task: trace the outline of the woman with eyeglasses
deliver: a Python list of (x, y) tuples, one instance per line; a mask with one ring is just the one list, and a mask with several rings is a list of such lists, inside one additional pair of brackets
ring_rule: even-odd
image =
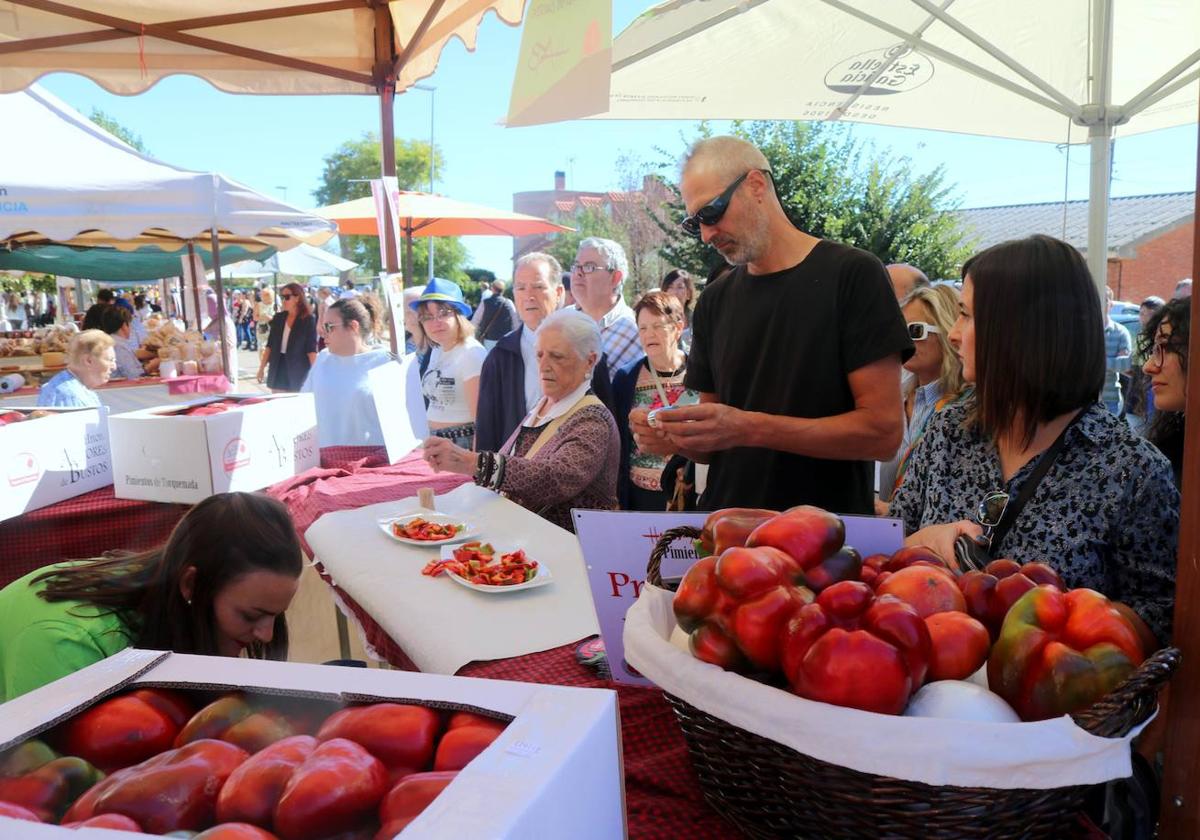
[(300, 284), (293, 282), (284, 286), (280, 294), (283, 309), (271, 319), (268, 340), (261, 356), (257, 379), (261, 384), (264, 380), (273, 391), (296, 392), (302, 387), (317, 356), (316, 321), (304, 290)]
[(434, 278), (424, 289), (419, 297), (408, 305), (417, 312), (421, 340), (433, 347), (422, 373), (422, 389), (427, 402), (428, 425), (433, 436), (445, 438), (462, 448), (469, 450), (473, 448), (480, 373), (487, 351), (474, 337), (474, 327), (469, 320), (471, 309), (465, 302), (460, 288), (451, 281)]
[(964, 379), (975, 386), (974, 396), (937, 414), (910, 458), (904, 477), (891, 502), (890, 513), (905, 521), (908, 545), (925, 544), (955, 563), (955, 541), (966, 536), (958, 555), (983, 559), (963, 546), (1023, 562), (1041, 561), (1053, 566), (1070, 588), (1088, 587), (1133, 607), (1163, 642), (1169, 639), (1174, 596), (1175, 551), (1179, 521), (1179, 497), (1167, 458), (1099, 403), (1106, 365), (1101, 299), (1080, 253), (1065, 242), (1040, 235), (987, 248), (964, 264), (961, 309), (949, 339), (963, 362)]
[(320, 352), (300, 391), (314, 394), (320, 446), (384, 446), (384, 441), (369, 376), (371, 370), (392, 361), (390, 352), (373, 345), (379, 334), (383, 309), (377, 297), (369, 293), (337, 300), (327, 305), (321, 328), (327, 347)]
[(962, 364), (948, 337), (958, 316), (959, 294), (951, 285), (916, 287), (903, 301), (902, 312), (906, 320), (909, 337), (914, 341), (915, 353), (902, 365), (912, 376), (904, 396), (905, 424), (901, 445), (892, 461), (880, 463), (879, 498), (876, 503), (876, 512), (881, 515), (886, 514), (888, 501), (903, 478), (911, 452), (924, 435), (932, 415), (963, 399), (966, 391), (962, 373)]
[(621, 435), (621, 457), (618, 481), (618, 499), (623, 510), (664, 511), (669, 500), (660, 480), (668, 458), (641, 450), (634, 439), (627, 419), (634, 408), (652, 411), (672, 406), (699, 404), (699, 394), (683, 386), (688, 357), (680, 345), (680, 337), (684, 327), (684, 308), (676, 296), (664, 291), (650, 291), (633, 306), (640, 340), (645, 355), (618, 372), (613, 381), (614, 412)]
[(1190, 298), (1169, 301), (1148, 319), (1139, 341), (1141, 354), (1146, 358), (1142, 370), (1149, 379), (1155, 410), (1145, 436), (1169, 459), (1177, 488), (1181, 487), (1187, 382), (1187, 359), (1190, 329)]

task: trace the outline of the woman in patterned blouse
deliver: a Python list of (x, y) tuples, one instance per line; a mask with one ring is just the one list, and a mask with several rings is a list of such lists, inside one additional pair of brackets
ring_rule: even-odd
[(1069, 587), (1089, 587), (1132, 606), (1164, 642), (1170, 636), (1180, 499), (1166, 458), (1097, 402), (1103, 382), (1105, 359), (1100, 299), (1082, 257), (1073, 247), (1049, 237), (1036, 236), (991, 247), (966, 262), (960, 316), (950, 339), (962, 359), (965, 380), (975, 384), (975, 396), (934, 416), (891, 503), (890, 514), (904, 519), (909, 544), (928, 544), (949, 561), (956, 537), (983, 533), (972, 517), (984, 495), (1002, 490), (1015, 500), (1045, 451), (1063, 434), (1063, 447), (1000, 543), (991, 545), (992, 556), (1046, 562), (1057, 570)]
[(498, 492), (562, 528), (573, 531), (571, 508), (613, 509), (617, 507), (617, 478), (620, 443), (617, 426), (609, 410), (589, 390), (593, 368), (600, 357), (600, 332), (595, 320), (577, 310), (558, 310), (546, 318), (538, 328), (536, 350), (543, 396), (498, 452), (472, 452), (443, 438), (431, 437), (425, 441), (425, 458), (434, 469), (474, 476), (476, 484)]

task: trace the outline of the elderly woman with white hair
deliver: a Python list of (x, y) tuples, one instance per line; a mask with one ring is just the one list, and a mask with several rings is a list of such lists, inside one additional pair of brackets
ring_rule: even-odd
[(543, 396), (498, 451), (471, 452), (442, 438), (432, 437), (425, 441), (425, 459), (437, 470), (472, 475), (477, 485), (495, 490), (560, 527), (573, 531), (571, 508), (616, 509), (620, 437), (613, 415), (589, 390), (592, 371), (600, 356), (600, 332), (595, 320), (576, 310), (560, 310), (546, 317), (537, 331), (536, 354)]
[(66, 355), (67, 367), (40, 387), (37, 406), (50, 407), (101, 407), (101, 400), (94, 390), (108, 382), (116, 366), (113, 338), (99, 328), (80, 332), (71, 339)]

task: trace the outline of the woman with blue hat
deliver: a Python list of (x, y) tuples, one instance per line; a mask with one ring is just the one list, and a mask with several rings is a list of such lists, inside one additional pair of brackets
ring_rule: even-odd
[(417, 313), (420, 330), (432, 351), (422, 379), (423, 396), (428, 400), (427, 419), (432, 435), (448, 439), (467, 450), (473, 447), (480, 372), (487, 351), (474, 337), (474, 328), (468, 319), (472, 311), (463, 299), (461, 289), (449, 280), (434, 277), (418, 298), (408, 305)]

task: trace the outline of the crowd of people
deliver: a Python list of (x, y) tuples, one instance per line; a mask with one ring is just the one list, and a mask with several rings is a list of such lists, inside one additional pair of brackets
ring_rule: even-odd
[[(1163, 642), (1171, 637), (1190, 313), (1186, 287), (1170, 302), (1146, 300), (1140, 335), (1120, 337), (1080, 253), (1062, 241), (1041, 235), (989, 247), (965, 262), (959, 282), (930, 283), (917, 266), (883, 264), (870, 253), (809, 235), (788, 221), (763, 152), (741, 139), (713, 136), (693, 146), (680, 169), (685, 230), (717, 250), (727, 262), (702, 287), (685, 271), (670, 271), (653, 291), (626, 302), (627, 259), (618, 242), (586, 238), (566, 269), (549, 253), (526, 253), (515, 265), (510, 300), (501, 281), (473, 313), (457, 284), (439, 279), (404, 292), (405, 351), (417, 354), (430, 431), (422, 455), (435, 470), (459, 473), (569, 530), (571, 508), (644, 510), (817, 506), (842, 514), (889, 515), (903, 521), (907, 543), (930, 545), (951, 563), (967, 550), (1024, 561), (1049, 561), (1071, 587), (1090, 586), (1133, 607)], [(60, 603), (95, 604), (116, 610), (101, 629), (141, 643), (199, 652), (278, 651), (294, 568), (272, 560), (249, 595), (233, 587), (258, 570), (252, 557), (208, 569), (187, 543), (191, 520), (215, 509), (242, 516), (254, 507), (237, 493), (198, 505), (161, 552), (44, 570), (0, 592), (0, 615), (58, 613)], [(289, 283), (279, 291), (279, 313), (267, 291), (234, 300), (234, 316), (246, 347), (254, 330), (262, 355), (258, 378), (274, 389), (310, 391), (316, 400), (321, 445), (377, 445), (383, 440), (372, 402), (371, 372), (392, 358), (380, 342), (385, 310), (371, 294), (326, 293), (311, 303), (302, 286)], [(129, 358), (116, 343), (129, 340), (130, 319), (110, 313), (73, 343), (70, 364), (50, 392), (85, 390)], [(203, 616), (175, 635), (162, 635), (148, 579), (195, 612), (204, 579)], [(226, 530), (243, 554), (279, 511), (264, 511), (261, 525)], [(6, 642), (0, 669), (8, 697), (30, 684), (9, 674), (20, 666)], [(112, 568), (129, 577), (117, 594), (96, 582)], [(227, 598), (253, 606), (230, 618)], [(110, 650), (96, 641), (87, 657)]]

